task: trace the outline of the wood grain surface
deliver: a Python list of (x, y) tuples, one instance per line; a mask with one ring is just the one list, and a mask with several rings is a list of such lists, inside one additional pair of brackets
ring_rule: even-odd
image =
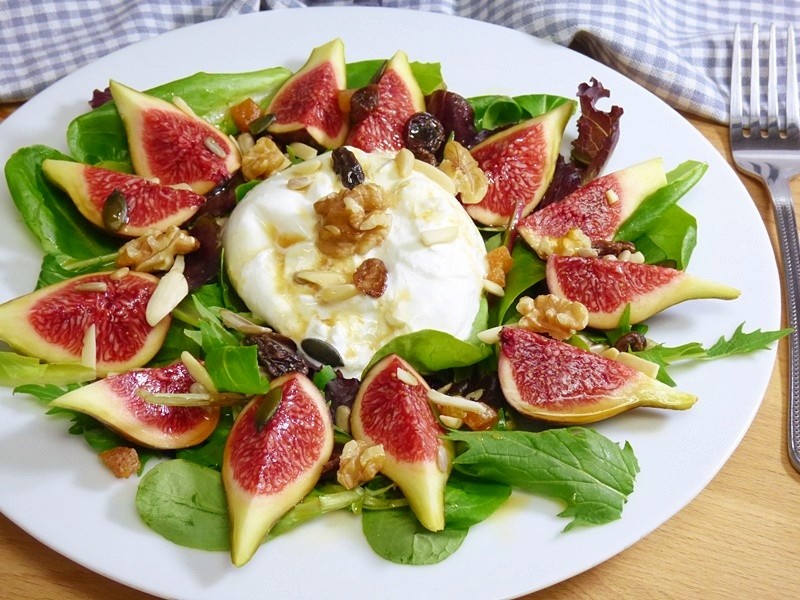
[[(548, 589), (525, 597), (530, 600), (673, 598), (800, 598), (800, 476), (791, 466), (786, 451), (787, 364), (785, 343), (781, 343), (777, 362), (765, 398), (750, 430), (725, 466), (704, 491), (683, 510), (651, 534), (617, 556), (592, 569)], [(20, 599), (24, 598), (74, 600), (112, 599), (119, 600), (145, 600), (153, 597), (128, 588), (92, 572), (53, 552), (0, 514), (0, 599)], [(688, 117), (689, 121), (730, 161), (726, 127)], [(775, 247), (774, 221), (766, 192), (754, 180), (742, 177), (766, 225)], [(794, 199), (800, 199), (800, 178), (793, 184)], [(0, 115), (6, 115), (13, 107), (0, 107)]]

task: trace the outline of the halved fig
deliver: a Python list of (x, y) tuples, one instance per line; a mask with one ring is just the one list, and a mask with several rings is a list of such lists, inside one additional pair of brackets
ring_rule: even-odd
[(137, 392), (141, 391), (157, 394), (167, 393), (182, 394), (189, 393), (194, 380), (182, 362), (164, 367), (137, 369), (113, 375), (67, 393), (52, 401), (50, 405), (89, 414), (131, 441), (144, 446), (160, 449), (181, 449), (201, 443), (213, 432), (219, 421), (219, 408), (205, 407), (181, 407), (153, 404), (142, 398)]
[(231, 525), (231, 561), (238, 567), (250, 560), (276, 521), (303, 498), (316, 484), (333, 450), (333, 428), (329, 410), (317, 387), (304, 375), (294, 372), (272, 380), (270, 391), (252, 399), (237, 417), (225, 446), (222, 471)]
[(162, 99), (140, 92), (115, 81), (110, 81), (110, 90), (126, 131), (132, 163), (136, 174), (146, 178), (155, 179), (162, 185), (188, 184), (197, 194), (204, 194), (230, 177), (240, 166), (240, 152), (230, 139), (211, 124), (196, 116), (183, 111), (175, 105)]
[(528, 215), (541, 200), (553, 176), (565, 127), (575, 108), (574, 102), (566, 102), (550, 111), (494, 134), (472, 148), (471, 153), (488, 178), (489, 186), (487, 193), (480, 202), (465, 207), (470, 216), (479, 223), (490, 226), (505, 226), (517, 210), (520, 216)]
[(536, 250), (541, 247), (544, 238), (564, 238), (572, 229), (579, 229), (592, 241), (611, 240), (619, 227), (633, 212), (645, 198), (667, 183), (662, 158), (655, 158), (595, 179), (566, 197), (530, 214), (518, 223), (517, 230), (530, 246)]
[(391, 152), (401, 150), (404, 144), (403, 129), (410, 116), (425, 110), (424, 96), (413, 74), (406, 54), (399, 50), (386, 64), (376, 82), (369, 87), (370, 91), (375, 96), (368, 107), (353, 106), (358, 100), (359, 90), (354, 94), (351, 104), (351, 115), (359, 114), (359, 120), (353, 122), (346, 143), (368, 152), (379, 151)]
[(452, 443), (442, 437), (444, 433), (427, 397), (429, 387), (423, 378), (405, 361), (397, 355), (389, 355), (372, 367), (360, 387), (351, 411), (351, 432), (354, 438), (372, 444), (383, 444), (386, 457), (382, 472), (396, 483), (406, 497), (413, 512), (423, 526), (433, 532), (444, 528), (444, 490), (451, 466), (453, 453)]
[(96, 347), (96, 370), (99, 376), (143, 366), (159, 351), (172, 319), (168, 316), (152, 327), (146, 321), (147, 305), (158, 283), (158, 278), (145, 273), (131, 272), (122, 277), (107, 272), (79, 276), (40, 289), (0, 305), (0, 338), (20, 352), (48, 362), (61, 363), (80, 362), (84, 353), (84, 345)]
[(138, 237), (152, 230), (164, 231), (171, 226), (179, 226), (192, 217), (205, 202), (204, 197), (190, 190), (160, 185), (141, 177), (70, 161), (46, 159), (41, 166), (47, 178), (67, 193), (83, 216), (95, 225), (119, 235), (130, 237)]
[(739, 290), (723, 284), (705, 280), (682, 271), (662, 266), (589, 257), (551, 255), (547, 260), (546, 281), (550, 292), (557, 296), (583, 304), (589, 312), (588, 326), (600, 329), (611, 329), (617, 326), (626, 306), (630, 304), (630, 323), (638, 323), (671, 306), (690, 299), (718, 299), (729, 300), (737, 298), (740, 294)]
[(269, 128), (269, 132), (292, 141), (308, 141), (306, 135), (319, 146), (329, 149), (337, 148), (343, 144), (348, 130), (348, 117), (341, 109), (339, 103), (339, 93), (346, 88), (346, 80), (344, 46), (342, 40), (337, 38), (313, 50), (305, 64), (281, 86), (270, 102), (266, 110), (275, 117)]
[(503, 393), (508, 402), (521, 413), (537, 419), (564, 424), (583, 424), (598, 421), (637, 407), (652, 407), (679, 410), (689, 409), (696, 401), (696, 396), (678, 390), (660, 382), (627, 365), (519, 327), (506, 327), (501, 330), (498, 373)]

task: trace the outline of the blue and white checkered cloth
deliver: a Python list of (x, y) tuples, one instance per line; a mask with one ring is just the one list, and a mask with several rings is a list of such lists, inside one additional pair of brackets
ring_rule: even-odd
[(661, 97), (673, 107), (721, 122), (726, 122), (730, 72), (731, 40), (734, 23), (789, 24), (800, 17), (800, 0), (705, 0), (699, 3), (682, 0), (494, 0), (328, 0), (196, 0), (6, 0), (0, 3), (0, 102), (24, 100), (84, 64), (131, 43), (179, 27), (231, 15), (286, 8), (359, 5), (417, 9), (444, 13), (495, 23), (577, 49), (618, 70)]

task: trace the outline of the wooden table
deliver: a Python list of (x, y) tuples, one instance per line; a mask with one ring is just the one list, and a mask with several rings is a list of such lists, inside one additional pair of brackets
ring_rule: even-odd
[[(715, 479), (690, 505), (636, 545), (597, 567), (560, 584), (525, 598), (538, 600), (592, 598), (626, 599), (636, 598), (800, 598), (800, 475), (792, 468), (785, 450), (787, 355), (783, 342), (763, 404), (744, 440)], [(0, 515), (0, 598), (80, 600), (113, 598), (117, 600), (143, 600), (152, 598), (93, 573), (50, 550)], [(730, 161), (726, 128), (690, 117), (689, 121)], [(775, 245), (774, 222), (766, 193), (754, 180), (742, 178), (764, 220)], [(800, 201), (800, 178), (793, 185), (794, 197)]]

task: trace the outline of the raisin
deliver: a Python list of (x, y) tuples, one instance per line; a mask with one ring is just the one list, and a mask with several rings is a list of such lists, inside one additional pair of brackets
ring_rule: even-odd
[(379, 97), (379, 88), (377, 84), (370, 84), (355, 91), (350, 98), (350, 117), (351, 123), (358, 123), (365, 119), (378, 105)]
[(412, 115), (405, 123), (403, 133), (405, 146), (419, 159), (428, 162), (427, 158), (438, 153), (445, 140), (445, 131), (441, 122), (428, 112), (419, 112)]
[(647, 345), (647, 339), (641, 334), (634, 331), (630, 331), (619, 338), (614, 345), (614, 348), (622, 352), (629, 351), (638, 352), (644, 350)]
[(291, 372), (298, 372), (305, 375), (309, 375), (309, 366), (303, 358), (296, 351), (296, 345), (290, 340), (279, 334), (267, 333), (263, 334), (246, 336), (243, 341), (243, 345), (253, 345), (257, 346), (258, 363), (272, 379)]
[(352, 151), (345, 147), (336, 148), (332, 153), (333, 169), (339, 176), (343, 186), (348, 189), (352, 189), (364, 182), (365, 176), (362, 168)]
[(382, 260), (375, 258), (369, 258), (362, 262), (355, 271), (353, 277), (353, 282), (358, 290), (367, 295), (374, 298), (378, 298), (382, 296), (386, 290), (388, 273), (385, 265)]

